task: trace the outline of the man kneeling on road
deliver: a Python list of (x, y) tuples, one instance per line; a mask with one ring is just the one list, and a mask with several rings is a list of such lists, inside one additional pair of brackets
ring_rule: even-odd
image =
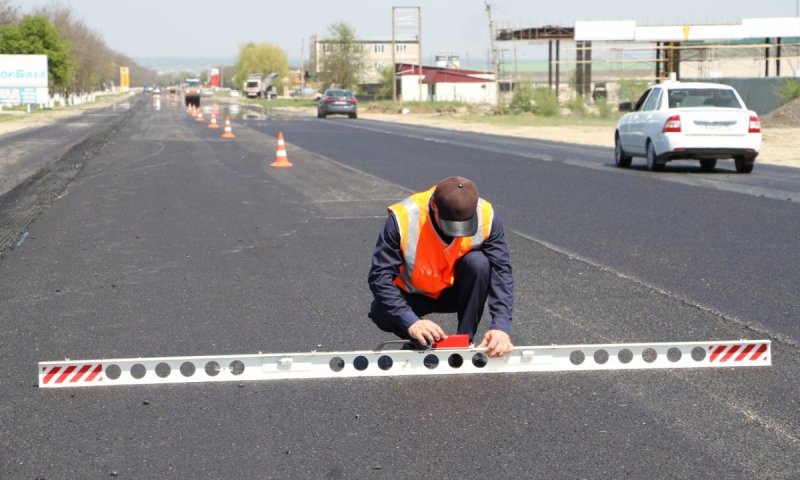
[(427, 346), (446, 337), (444, 330), (436, 323), (424, 317), (428, 314), (457, 312), (457, 333), (468, 334), (471, 342), (476, 334), (487, 298), (492, 320), (479, 346), (490, 357), (499, 357), (509, 354), (513, 346), (510, 339), (513, 304), (513, 279), (503, 227), (489, 202), (479, 197), (475, 184), (464, 177), (448, 177), (426, 191), (415, 194), (389, 207), (390, 213), (376, 244), (368, 280), (374, 298), (369, 317), (382, 330)]

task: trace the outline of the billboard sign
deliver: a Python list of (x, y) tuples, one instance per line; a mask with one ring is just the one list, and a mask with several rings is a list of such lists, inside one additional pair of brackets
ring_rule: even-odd
[(1, 54), (0, 59), (0, 104), (46, 103), (49, 99), (48, 82), (48, 64), (46, 55), (13, 55)]
[(210, 72), (210, 83), (212, 87), (219, 87), (221, 86), (220, 69), (218, 68), (212, 68)]
[(121, 91), (128, 91), (130, 84), (129, 67), (125, 66), (120, 66), (120, 85)]

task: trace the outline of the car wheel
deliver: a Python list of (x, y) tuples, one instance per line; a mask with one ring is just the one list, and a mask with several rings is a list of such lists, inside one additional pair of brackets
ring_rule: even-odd
[(615, 162), (616, 166), (623, 168), (630, 167), (632, 161), (632, 157), (626, 155), (622, 147), (621, 142), (618, 135), (615, 138)]
[(652, 171), (663, 171), (666, 164), (658, 163), (655, 151), (652, 142), (647, 142), (647, 168)]
[(715, 168), (717, 163), (717, 159), (700, 159), (700, 163), (702, 171), (713, 171)]
[(320, 111), (318, 111), (317, 116), (319, 118), (324, 118), (322, 119), (326, 118), (326, 115)]
[(354, 112), (349, 114), (349, 118), (354, 119), (358, 118), (357, 117), (357, 113)]
[(734, 162), (735, 160), (735, 165), (737, 173), (751, 173), (754, 167), (754, 160), (749, 161), (744, 157), (735, 157)]

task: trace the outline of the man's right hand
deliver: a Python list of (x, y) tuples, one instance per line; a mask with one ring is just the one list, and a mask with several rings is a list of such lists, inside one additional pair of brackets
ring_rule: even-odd
[(408, 328), (408, 332), (411, 338), (423, 345), (431, 345), (433, 342), (444, 339), (446, 336), (442, 328), (434, 322), (426, 319), (419, 319)]

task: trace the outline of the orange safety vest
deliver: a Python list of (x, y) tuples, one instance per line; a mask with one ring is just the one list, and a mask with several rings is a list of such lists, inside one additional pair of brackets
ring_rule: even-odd
[(400, 202), (389, 207), (389, 211), (395, 216), (400, 234), (401, 248), (404, 264), (400, 266), (399, 275), (393, 280), (396, 285), (407, 292), (421, 294), (437, 299), (442, 290), (453, 285), (455, 278), (455, 263), (470, 251), (479, 249), (491, 231), (493, 208), (489, 202), (479, 197), (477, 209), (478, 221), (478, 231), (471, 237), (456, 237), (450, 244), (446, 244), (437, 233), (429, 216), (428, 206), (435, 187), (426, 191), (414, 194)]

